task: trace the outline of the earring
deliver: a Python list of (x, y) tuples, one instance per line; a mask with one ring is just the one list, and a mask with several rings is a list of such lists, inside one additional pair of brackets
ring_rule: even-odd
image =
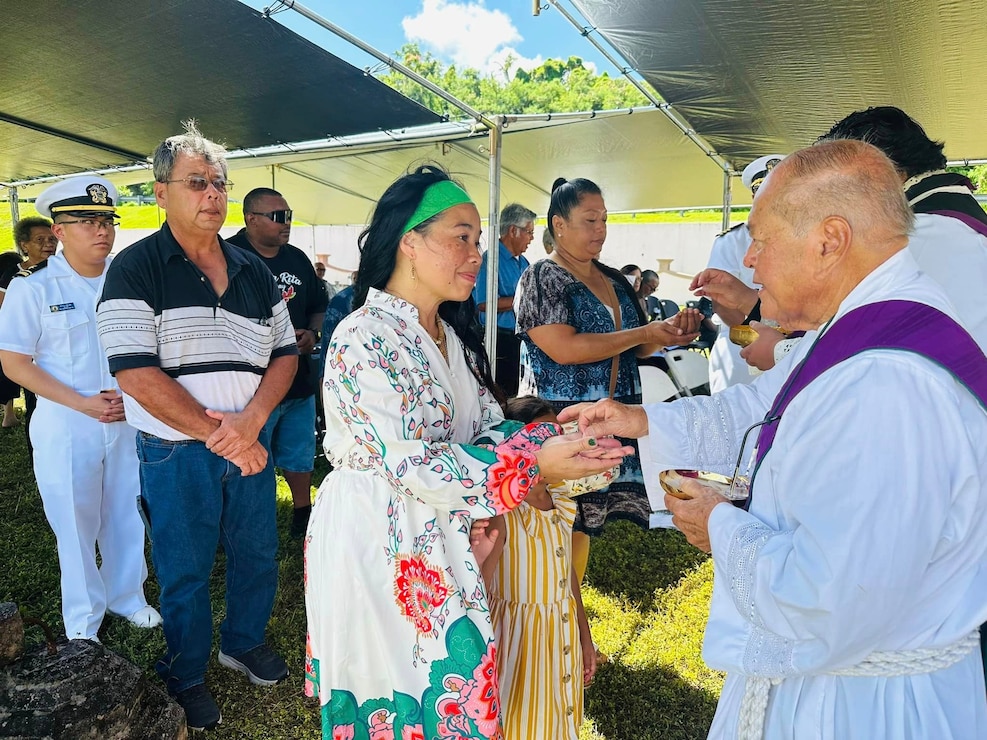
[(411, 269), (411, 275), (413, 282), (415, 288), (417, 288), (418, 278), (416, 269), (414, 261), (412, 262)]

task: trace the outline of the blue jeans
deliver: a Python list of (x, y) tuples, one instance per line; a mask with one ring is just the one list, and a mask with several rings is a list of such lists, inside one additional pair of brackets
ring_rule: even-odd
[(209, 584), (218, 542), (226, 552), (226, 616), (220, 628), (221, 651), (235, 657), (263, 644), (277, 588), (275, 497), (274, 469), (270, 459), (263, 472), (244, 478), (236, 466), (206, 449), (204, 443), (193, 440), (173, 442), (139, 432), (137, 441), (142, 499), (149, 519), (153, 561), (160, 588), (160, 607), (168, 651), (155, 668), (173, 694), (203, 682), (212, 647), (212, 618)]

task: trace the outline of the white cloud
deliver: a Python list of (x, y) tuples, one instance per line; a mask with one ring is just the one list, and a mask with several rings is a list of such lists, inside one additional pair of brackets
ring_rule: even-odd
[(496, 77), (502, 78), (505, 67), (510, 56), (510, 68), (511, 76), (519, 69), (529, 71), (542, 65), (545, 60), (541, 55), (531, 58), (527, 58), (522, 55), (514, 47), (506, 46), (494, 52), (488, 59), (483, 71)]
[(486, 74), (501, 75), (507, 54), (515, 56), (514, 67), (530, 69), (542, 63), (541, 56), (531, 59), (524, 58), (511, 45), (523, 40), (509, 16), (501, 10), (487, 8), (482, 0), (475, 2), (458, 2), (447, 0), (424, 0), (421, 11), (416, 16), (404, 18), (401, 23), (407, 39), (420, 44), (444, 61), (451, 61), (459, 68), (469, 67), (477, 69)]

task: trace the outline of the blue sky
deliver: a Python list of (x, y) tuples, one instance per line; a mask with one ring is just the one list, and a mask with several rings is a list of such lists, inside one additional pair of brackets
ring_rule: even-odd
[[(616, 75), (615, 70), (577, 30), (553, 7), (545, 8), (538, 17), (532, 15), (533, 0), (302, 0), (303, 5), (384, 53), (392, 56), (405, 42), (414, 41), (445, 63), (473, 67), (494, 75), (503, 69), (504, 58), (509, 54), (515, 58), (517, 66), (532, 67), (549, 58), (580, 57), (598, 71)], [(373, 66), (375, 60), (293, 10), (282, 10), (274, 18), (311, 41), (361, 68)], [(258, 10), (272, 4), (273, 0), (245, 0), (246, 4)], [(565, 4), (570, 13), (578, 16), (571, 5)]]

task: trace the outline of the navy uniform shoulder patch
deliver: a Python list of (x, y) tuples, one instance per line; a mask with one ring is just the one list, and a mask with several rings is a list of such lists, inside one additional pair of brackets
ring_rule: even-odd
[(19, 270), (15, 275), (15, 277), (27, 277), (47, 267), (47, 259), (41, 262), (28, 268)]
[(723, 236), (735, 230), (740, 228), (745, 225), (745, 222), (736, 224), (723, 232), (718, 233), (717, 237)]

